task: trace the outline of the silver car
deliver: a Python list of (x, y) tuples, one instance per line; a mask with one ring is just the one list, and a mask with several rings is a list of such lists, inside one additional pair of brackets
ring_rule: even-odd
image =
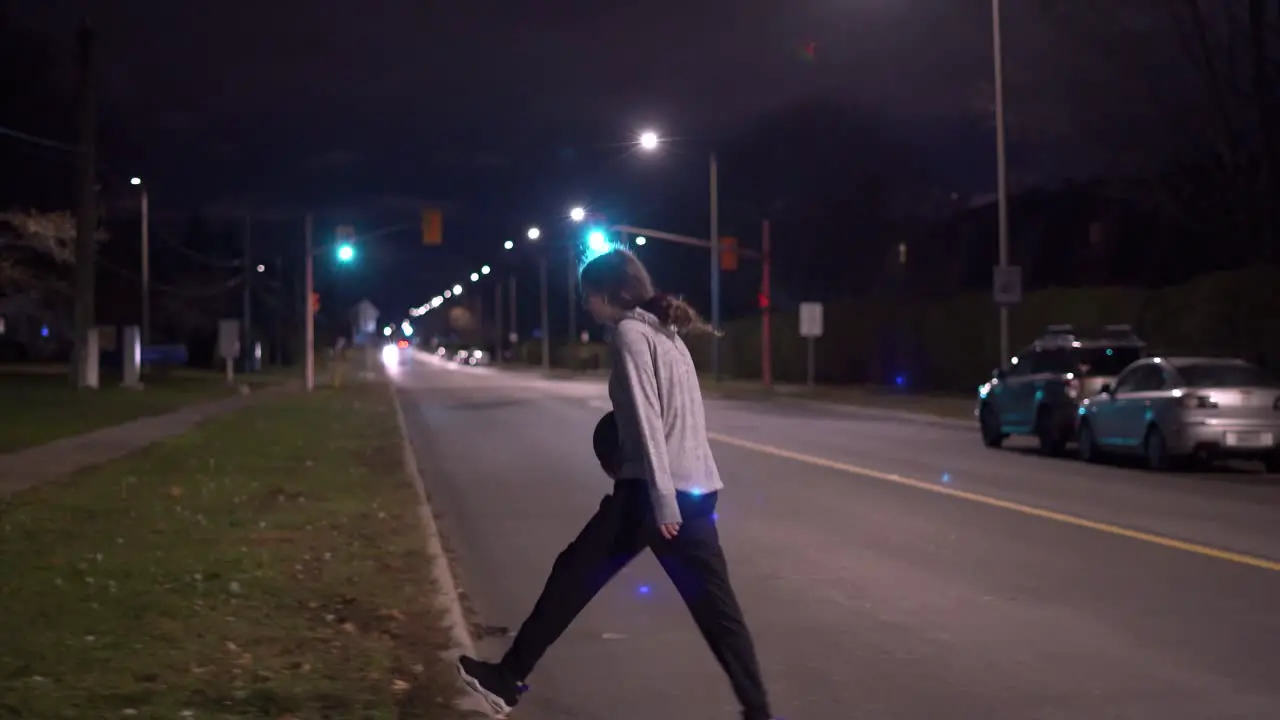
[(1114, 386), (1104, 386), (1099, 393), (1081, 403), (1078, 444), (1080, 458), (1095, 462), (1105, 453), (1142, 455), (1152, 470), (1167, 470), (1188, 458), (1217, 459), (1234, 458), (1262, 460), (1269, 472), (1280, 472), (1280, 386), (1259, 368), (1242, 360), (1188, 357), (1150, 357), (1133, 362), (1116, 379)]

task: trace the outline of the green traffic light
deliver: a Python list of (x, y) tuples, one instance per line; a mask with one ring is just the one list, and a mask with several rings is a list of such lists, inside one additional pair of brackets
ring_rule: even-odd
[(337, 257), (340, 262), (351, 262), (355, 256), (355, 248), (350, 244), (341, 244), (337, 250)]

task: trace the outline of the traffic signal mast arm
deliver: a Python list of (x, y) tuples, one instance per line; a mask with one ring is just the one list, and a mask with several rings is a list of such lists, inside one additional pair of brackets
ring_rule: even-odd
[[(616, 232), (623, 232), (633, 235), (662, 239), (670, 242), (708, 249), (712, 248), (712, 243), (708, 240), (689, 236), (685, 236), (652, 229), (625, 225), (612, 225), (609, 229)], [(737, 253), (743, 256), (758, 259), (762, 257), (762, 252), (738, 247)]]

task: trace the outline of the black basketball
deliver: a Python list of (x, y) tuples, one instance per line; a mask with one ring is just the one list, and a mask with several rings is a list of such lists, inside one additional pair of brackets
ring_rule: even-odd
[(601, 466), (610, 476), (614, 475), (619, 468), (620, 460), (620, 438), (614, 411), (608, 411), (598, 422), (593, 433), (593, 446), (595, 454)]

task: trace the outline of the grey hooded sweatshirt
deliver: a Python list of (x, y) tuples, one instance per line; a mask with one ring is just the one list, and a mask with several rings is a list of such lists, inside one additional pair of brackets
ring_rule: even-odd
[(708, 442), (703, 403), (696, 369), (685, 343), (673, 329), (662, 326), (656, 316), (642, 309), (635, 309), (627, 313), (617, 324), (611, 341), (612, 369), (607, 389), (615, 411), (621, 442), (622, 461), (618, 477), (647, 480), (656, 523), (682, 522), (676, 493), (703, 494), (720, 490), (723, 486)]

